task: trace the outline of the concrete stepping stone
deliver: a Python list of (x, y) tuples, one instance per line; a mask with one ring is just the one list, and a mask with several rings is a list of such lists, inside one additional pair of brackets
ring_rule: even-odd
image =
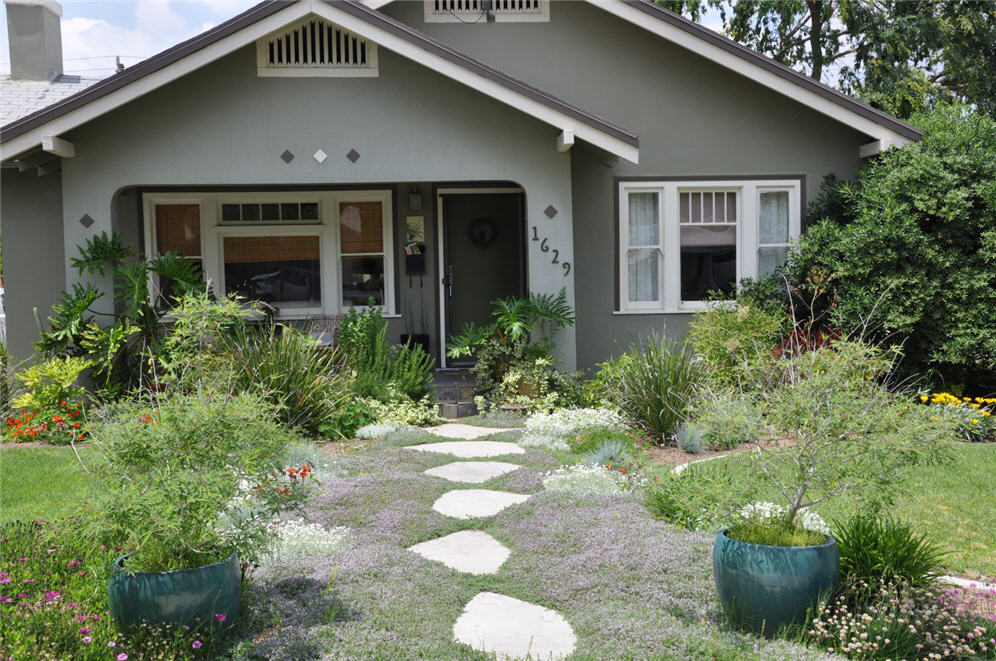
[(525, 450), (516, 444), (509, 442), (485, 441), (453, 441), (405, 446), (412, 450), (451, 454), (461, 458), (468, 458), (491, 457), (512, 454), (525, 454)]
[(529, 499), (529, 495), (482, 489), (461, 489), (447, 492), (438, 498), (432, 506), (433, 510), (450, 517), (465, 519), (491, 516), (512, 505), (522, 503)]
[(505, 462), (485, 461), (458, 461), (426, 470), (425, 474), (445, 479), (454, 482), (458, 482), (479, 484), (521, 468), (521, 466)]
[(436, 426), (424, 428), (425, 430), (436, 435), (450, 438), (470, 440), (499, 433), (505, 431), (504, 429), (486, 428), (478, 427), (460, 423), (446, 423)]
[(488, 574), (495, 574), (510, 555), (510, 550), (488, 534), (482, 531), (465, 530), (414, 545), (408, 549), (427, 559), (439, 562), (455, 570), (475, 575)]
[(575, 650), (577, 639), (570, 624), (560, 615), (554, 611), (510, 597), (490, 592), (483, 592), (476, 595), (467, 605), (453, 627), (456, 641), (470, 646), (476, 650), (494, 654), (500, 659), (515, 659), (558, 660), (567, 657)]

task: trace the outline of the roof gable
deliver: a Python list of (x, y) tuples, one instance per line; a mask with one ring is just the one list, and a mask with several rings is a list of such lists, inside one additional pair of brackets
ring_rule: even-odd
[(348, 0), (269, 0), (212, 29), (104, 80), (81, 92), (0, 128), (0, 158), (7, 159), (36, 147), (45, 136), (57, 136), (238, 49), (252, 43), (311, 14), (319, 16), (531, 116), (556, 128), (565, 136), (576, 137), (634, 163), (638, 161), (640, 139), (631, 132), (526, 84), (438, 42), (372, 9)]
[[(900, 145), (920, 137), (922, 132), (892, 116), (794, 70), (703, 26), (666, 9), (648, 0), (586, 0), (591, 4), (625, 21), (750, 79), (797, 102), (876, 139), (882, 146), (890, 144)], [(394, 0), (361, 0), (370, 8), (378, 9), (389, 4)]]

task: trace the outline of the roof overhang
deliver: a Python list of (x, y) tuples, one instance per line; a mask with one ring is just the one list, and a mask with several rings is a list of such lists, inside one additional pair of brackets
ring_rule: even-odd
[[(691, 51), (836, 120), (888, 145), (900, 146), (921, 137), (922, 132), (890, 115), (872, 107), (777, 62), (718, 33), (647, 0), (586, 0), (593, 5), (675, 44)], [(366, 7), (377, 10), (389, 4), (394, 0), (362, 0)]]
[(376, 43), (380, 46), (423, 65), (556, 128), (559, 136), (567, 132), (609, 153), (634, 163), (638, 162), (639, 140), (636, 135), (498, 71), (361, 4), (344, 0), (275, 0), (265, 2), (210, 30), (44, 109), (0, 127), (0, 160), (10, 159), (37, 147), (46, 136), (58, 136), (175, 80), (310, 14), (315, 14)]

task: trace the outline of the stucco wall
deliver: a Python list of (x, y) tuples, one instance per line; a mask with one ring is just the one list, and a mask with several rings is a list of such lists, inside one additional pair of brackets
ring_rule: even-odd
[(615, 160), (577, 145), (573, 150), (575, 281), (578, 292), (577, 313), (578, 366), (589, 367), (654, 329), (667, 328), (668, 333), (683, 334), (690, 316), (684, 314), (613, 315), (617, 278), (615, 259), (616, 213), (613, 202), (613, 177), (805, 175), (804, 198), (814, 199), (823, 176), (832, 171), (842, 178), (853, 178), (859, 165), (858, 147), (871, 139), (821, 114), (585, 2), (568, 0), (552, 1), (550, 23), (424, 23), (422, 2), (398, 0), (382, 10), (446, 43), (527, 82), (637, 133), (640, 137), (640, 165)]
[(32, 343), (39, 339), (32, 308), (37, 307), (43, 319), (50, 315), (52, 305), (65, 285), (64, 271), (66, 262), (63, 249), (62, 230), (61, 176), (58, 172), (40, 178), (33, 169), (21, 174), (15, 169), (4, 169), (0, 175), (0, 240), (3, 244), (3, 264), (5, 280), (4, 306), (6, 315), (8, 349), (15, 359), (28, 359), (33, 353)]
[[(557, 130), (381, 48), (378, 78), (257, 78), (255, 49), (249, 46), (71, 132), (78, 156), (65, 162), (63, 176), (64, 217), (67, 251), (90, 235), (125, 223), (114, 219), (116, 192), (134, 186), (316, 185), (399, 183), (398, 197), (407, 198), (407, 182), (514, 181), (525, 187), (528, 219), (543, 219), (551, 243), (561, 250), (562, 259), (573, 261), (571, 166), (570, 156), (555, 150)], [(530, 289), (554, 293), (565, 286), (573, 300), (573, 281), (534, 244), (529, 245)], [(573, 366), (576, 353), (573, 330), (562, 335), (559, 350), (566, 366)], [(431, 191), (423, 187), (423, 214), (431, 225)], [(77, 220), (88, 213), (97, 223), (85, 230)], [(322, 165), (311, 157), (319, 147), (330, 155)], [(551, 204), (559, 211), (554, 223), (542, 212)], [(404, 332), (404, 321), (391, 321), (392, 334)], [(297, 157), (288, 165), (279, 158), (288, 149)], [(353, 148), (362, 156), (353, 164), (345, 156)], [(436, 286), (432, 272), (425, 274), (426, 289)], [(401, 267), (402, 295), (410, 291)], [(396, 208), (401, 222), (408, 209)], [(403, 298), (398, 311), (407, 309)]]

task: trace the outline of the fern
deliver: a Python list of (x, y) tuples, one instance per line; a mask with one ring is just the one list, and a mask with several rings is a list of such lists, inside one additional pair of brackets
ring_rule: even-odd
[(80, 256), (71, 258), (71, 265), (81, 274), (93, 275), (94, 274), (105, 275), (105, 268), (110, 267), (112, 270), (134, 255), (134, 250), (129, 246), (123, 245), (121, 234), (115, 233), (109, 236), (105, 231), (87, 240), (83, 246), (79, 248)]

